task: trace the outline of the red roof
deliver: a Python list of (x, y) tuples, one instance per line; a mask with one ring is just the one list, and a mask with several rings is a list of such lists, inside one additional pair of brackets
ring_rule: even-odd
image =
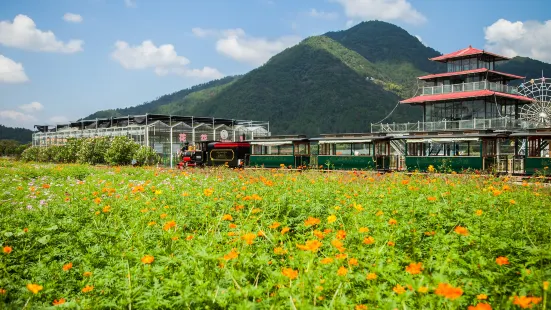
[(498, 58), (502, 60), (509, 60), (510, 58), (492, 53), (479, 49), (468, 46), (470, 47), (457, 51), (444, 55), (432, 58), (430, 60), (434, 61), (438, 61), (445, 62), (449, 59), (458, 58), (475, 55), (485, 54), (493, 56)]
[(457, 99), (463, 99), (481, 97), (486, 97), (494, 95), (502, 97), (510, 98), (528, 102), (533, 102), (533, 99), (528, 98), (523, 96), (510, 94), (506, 93), (497, 92), (489, 90), (476, 90), (478, 91), (459, 92), (442, 94), (432, 95), (423, 95), (407, 99), (399, 102), (405, 104), (415, 104), (429, 102), (450, 100)]
[(470, 74), (487, 72), (508, 77), (515, 79), (521, 79), (525, 78), (525, 77), (501, 72), (487, 69), (488, 68), (478, 68), (480, 69), (475, 69), (462, 71), (452, 72), (448, 72), (437, 74), (432, 74), (424, 76), (418, 77), (418, 79), (423, 80), (431, 79), (441, 77), (457, 76), (462, 75)]

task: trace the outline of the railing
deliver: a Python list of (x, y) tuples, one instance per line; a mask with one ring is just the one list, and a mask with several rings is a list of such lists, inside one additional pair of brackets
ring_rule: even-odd
[(431, 95), (452, 93), (459, 92), (463, 92), (481, 90), (490, 90), (505, 93), (514, 94), (518, 94), (515, 87), (501, 84), (484, 80), (485, 81), (456, 84), (448, 85), (443, 85), (427, 87), (423, 87), (422, 91), (422, 95)]
[(532, 129), (548, 127), (521, 120), (504, 117), (503, 118), (485, 119), (475, 119), (469, 120), (449, 121), (427, 122), (405, 123), (372, 124), (371, 125), (371, 133), (408, 132), (442, 131), (454, 130), (473, 129), (492, 129), (496, 130), (503, 129)]

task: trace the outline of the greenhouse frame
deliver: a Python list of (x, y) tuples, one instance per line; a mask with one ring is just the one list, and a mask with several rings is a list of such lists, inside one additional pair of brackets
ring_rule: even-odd
[(179, 161), (176, 157), (179, 149), (186, 143), (194, 146), (196, 142), (207, 141), (243, 141), (270, 136), (269, 122), (265, 121), (239, 120), (220, 118), (151, 114), (144, 115), (130, 115), (122, 117), (101, 118), (90, 120), (82, 120), (52, 125), (35, 125), (37, 132), (33, 133), (32, 140), (33, 146), (63, 145), (71, 138), (80, 138), (125, 136), (131, 138), (141, 145), (147, 145), (153, 148), (161, 158), (164, 165), (171, 166)]

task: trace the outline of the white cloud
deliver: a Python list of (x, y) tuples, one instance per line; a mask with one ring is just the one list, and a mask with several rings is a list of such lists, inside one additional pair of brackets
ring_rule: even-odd
[(127, 7), (131, 8), (135, 8), (136, 6), (136, 2), (133, 0), (124, 0), (124, 2), (126, 6)]
[(273, 56), (281, 51), (298, 43), (302, 39), (297, 36), (284, 36), (271, 40), (264, 38), (253, 37), (246, 34), (244, 30), (240, 28), (234, 29), (216, 30), (210, 29), (194, 28), (193, 32), (196, 36), (201, 37), (213, 36), (217, 38), (216, 46), (216, 50), (221, 54), (241, 62), (257, 66), (263, 64)]
[(170, 74), (174, 74), (191, 77), (197, 77), (206, 79), (210, 78), (215, 79), (223, 76), (218, 70), (208, 67), (201, 69), (190, 69), (185, 66), (191, 62), (186, 57), (178, 55), (173, 45), (169, 44), (165, 44), (158, 47), (150, 40), (145, 40), (141, 45), (131, 46), (126, 42), (118, 40), (115, 44), (115, 51), (112, 52), (111, 57), (122, 65), (126, 69), (153, 69), (157, 75), (162, 76)]
[(9, 21), (0, 21), (0, 44), (11, 47), (19, 48), (27, 50), (48, 52), (71, 53), (82, 51), (82, 46), (84, 42), (81, 40), (71, 40), (66, 43), (58, 40), (52, 31), (43, 31), (36, 28), (36, 25), (32, 19), (25, 15), (20, 14), (14, 18), (13, 23)]
[(37, 120), (34, 116), (20, 112), (12, 110), (0, 110), (0, 119), (2, 119), (21, 122), (27, 122)]
[(53, 116), (49, 118), (49, 122), (52, 123), (56, 124), (59, 123), (65, 123), (69, 121), (69, 119), (67, 117), (63, 116)]
[(319, 11), (314, 8), (312, 8), (308, 13), (308, 15), (312, 17), (317, 18), (328, 20), (333, 20), (338, 18), (339, 17), (338, 13), (334, 12), (329, 12)]
[(25, 82), (29, 80), (27, 76), (21, 63), (17, 63), (9, 58), (8, 58), (0, 54), (0, 83), (18, 83)]
[(388, 21), (401, 21), (412, 24), (420, 24), (426, 22), (426, 17), (416, 10), (412, 6), (407, 0), (331, 0), (338, 3), (339, 3), (343, 6), (346, 16), (351, 19), (369, 20), (374, 19)]
[(546, 62), (551, 63), (551, 19), (542, 23), (537, 21), (531, 21), (523, 22), (519, 21), (513, 22), (504, 19), (500, 19), (484, 29), (486, 43), (485, 48), (492, 51), (509, 57), (513, 57), (518, 55), (525, 56)]
[(78, 14), (70, 13), (66, 13), (65, 15), (64, 13), (63, 19), (68, 22), (77, 23), (81, 23), (83, 20), (82, 16)]
[(28, 113), (36, 112), (39, 111), (43, 110), (44, 106), (39, 102), (30, 102), (32, 103), (20, 105), (19, 108)]

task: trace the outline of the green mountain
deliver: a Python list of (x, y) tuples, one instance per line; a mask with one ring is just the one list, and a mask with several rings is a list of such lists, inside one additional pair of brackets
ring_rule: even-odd
[[(499, 65), (496, 69), (500, 71), (514, 74), (524, 76), (527, 80), (541, 78), (542, 74), (551, 75), (551, 64), (546, 63), (526, 57), (521, 57), (517, 56), (510, 60)], [(516, 83), (511, 84), (519, 84), (523, 81), (516, 81)]]
[(132, 107), (117, 109), (104, 110), (96, 112), (84, 118), (85, 119), (106, 118), (118, 116), (135, 115), (143, 115), (147, 113), (173, 114), (186, 115), (189, 106), (189, 112), (193, 112), (193, 108), (197, 103), (205, 101), (218, 94), (225, 87), (223, 86), (233, 82), (239, 78), (239, 76), (229, 76), (221, 79), (215, 80), (202, 84), (196, 85), (192, 87), (159, 97), (152, 101), (148, 102)]
[(9, 127), (2, 125), (0, 125), (0, 140), (14, 140), (20, 143), (28, 143), (32, 141), (32, 135), (33, 131), (25, 128), (15, 128)]
[[(400, 27), (385, 22), (371, 21), (361, 23), (347, 30), (327, 33), (321, 36), (310, 37), (272, 57), (266, 64), (242, 76), (225, 78), (189, 88), (134, 107), (96, 112), (87, 118), (150, 113), (208, 116), (241, 119), (249, 119), (270, 121), (270, 129), (275, 135), (288, 133), (314, 135), (337, 132), (369, 132), (371, 123), (379, 122), (393, 112), (384, 122), (399, 122), (416, 121), (421, 118), (421, 109), (417, 107), (398, 105), (400, 99), (411, 97), (418, 93), (419, 86), (417, 77), (428, 73), (445, 72), (446, 66), (428, 59), (442, 54), (422, 44), (419, 40)], [(542, 69), (550, 73), (551, 65), (526, 58), (516, 57), (497, 68), (502, 71), (529, 77), (540, 77)]]

